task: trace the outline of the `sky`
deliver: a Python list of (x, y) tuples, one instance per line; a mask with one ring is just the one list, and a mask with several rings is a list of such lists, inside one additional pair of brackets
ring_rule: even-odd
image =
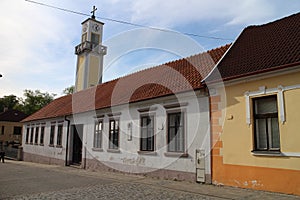
[[(103, 33), (103, 44), (109, 48), (104, 60), (103, 80), (108, 81), (142, 69), (205, 51), (233, 42), (245, 27), (267, 23), (298, 12), (300, 8), (300, 0), (198, 0), (145, 0), (141, 1), (119, 0), (35, 0), (37, 2), (82, 13), (89, 14), (93, 6), (97, 6), (96, 16), (98, 20), (105, 23)], [(38, 90), (61, 96), (64, 89), (75, 84), (76, 55), (74, 53), (75, 46), (79, 44), (81, 39), (81, 23), (89, 17), (39, 5), (23, 0), (0, 0), (0, 73), (4, 77), (0, 77), (0, 97), (13, 94), (21, 98), (25, 89)], [(154, 30), (111, 21), (106, 18), (117, 20), (174, 31), (174, 32)], [(199, 36), (189, 36), (181, 33), (191, 33)]]

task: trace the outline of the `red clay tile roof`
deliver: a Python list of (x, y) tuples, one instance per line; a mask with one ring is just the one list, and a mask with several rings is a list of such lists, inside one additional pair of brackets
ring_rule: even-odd
[(20, 111), (11, 109), (6, 111), (5, 111), (1, 113), (0, 114), (0, 121), (11, 122), (19, 122), (26, 118), (27, 116), (29, 116), (24, 113)]
[(160, 97), (182, 92), (199, 89), (203, 87), (201, 83), (202, 79), (208, 74), (230, 46), (230, 44), (199, 54), (183, 59), (178, 60), (144, 70), (119, 78), (76, 93), (58, 98), (40, 110), (23, 120), (24, 122), (42, 119), (59, 117), (68, 115), (78, 113), (129, 103)]
[[(298, 13), (264, 25), (256, 26), (250, 26), (243, 30), (243, 31), (231, 47), (217, 66), (205, 80), (206, 83), (220, 80), (220, 75), (224, 81), (247, 76), (251, 75), (298, 65), (300, 64), (300, 13)], [(220, 72), (219, 76), (217, 70)]]

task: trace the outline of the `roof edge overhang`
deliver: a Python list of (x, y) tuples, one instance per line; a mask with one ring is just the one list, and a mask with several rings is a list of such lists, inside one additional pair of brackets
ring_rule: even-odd
[(287, 74), (300, 71), (300, 60), (299, 62), (282, 65), (268, 69), (262, 70), (244, 74), (238, 75), (240, 76), (235, 76), (227, 78), (221, 80), (213, 81), (206, 83), (208, 85), (218, 85), (223, 83), (225, 85), (230, 85), (239, 84), (239, 83), (252, 81), (266, 78), (271, 77)]
[[(205, 85), (202, 85), (201, 87), (193, 89), (194, 90), (188, 90), (182, 91), (175, 93), (158, 96), (153, 97), (129, 102), (129, 104), (137, 103), (145, 101), (152, 100), (157, 98), (161, 98), (169, 96), (173, 96), (174, 95), (185, 93), (193, 91), (198, 91), (202, 89), (206, 89)], [(85, 111), (74, 113), (67, 113), (63, 115), (52, 116), (48, 117), (38, 118), (39, 119), (25, 120), (27, 119), (20, 121), (23, 123), (27, 123), (35, 121), (44, 120), (52, 119), (57, 118), (61, 118), (67, 116), (71, 116), (75, 114), (83, 114), (89, 112), (90, 112), (94, 109), (90, 109)], [(98, 108), (95, 108), (95, 110), (106, 109), (114, 107), (121, 106), (125, 105), (127, 103), (120, 103), (122, 104), (117, 104), (115, 105)]]

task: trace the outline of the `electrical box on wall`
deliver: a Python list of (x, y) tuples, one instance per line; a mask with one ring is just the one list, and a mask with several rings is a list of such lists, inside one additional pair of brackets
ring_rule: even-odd
[(205, 180), (205, 150), (201, 149), (197, 149), (196, 152), (196, 181), (199, 182), (203, 182), (204, 184)]

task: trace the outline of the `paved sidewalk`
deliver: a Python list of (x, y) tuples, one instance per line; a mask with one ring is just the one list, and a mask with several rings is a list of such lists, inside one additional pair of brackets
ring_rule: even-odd
[(8, 161), (5, 163), (0, 163), (0, 199), (271, 199), (285, 200), (292, 199), (300, 199), (299, 196), (286, 195), (282, 194), (229, 187), (208, 185), (179, 181), (162, 180), (142, 176), (105, 172), (95, 172), (69, 167), (65, 167), (24, 162)]

